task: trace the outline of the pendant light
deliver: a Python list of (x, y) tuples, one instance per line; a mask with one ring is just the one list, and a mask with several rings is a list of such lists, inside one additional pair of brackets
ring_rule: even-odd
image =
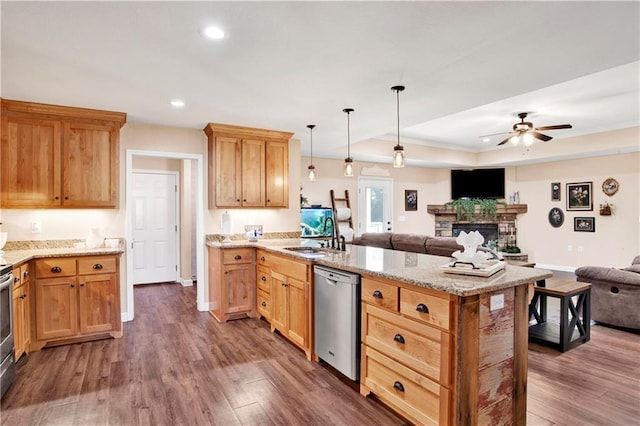
[(397, 102), (397, 144), (394, 148), (393, 167), (396, 168), (400, 168), (404, 167), (404, 149), (402, 145), (400, 145), (400, 123), (399, 100), (399, 93), (406, 88), (403, 86), (399, 85), (391, 87), (391, 91), (392, 90), (396, 92)]
[(315, 167), (313, 164), (313, 130), (316, 126), (312, 124), (305, 126), (310, 129), (310, 145), (311, 151), (310, 160), (310, 164), (308, 167), (308, 180), (311, 181), (316, 181)]
[(350, 154), (350, 113), (355, 110), (351, 108), (346, 108), (342, 110), (347, 114), (347, 119), (348, 127), (347, 125), (348, 145), (348, 155), (345, 159), (344, 176), (351, 177), (353, 176), (353, 160)]

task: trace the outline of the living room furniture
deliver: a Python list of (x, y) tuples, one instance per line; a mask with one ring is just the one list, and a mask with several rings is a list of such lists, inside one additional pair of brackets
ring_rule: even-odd
[[(534, 288), (534, 295), (530, 307), (530, 316), (537, 322), (529, 327), (529, 341), (552, 347), (564, 352), (580, 344), (585, 343), (590, 340), (590, 299), (591, 283), (554, 279), (540, 280)], [(556, 324), (549, 320), (547, 301), (547, 296), (560, 299), (560, 323)]]
[(640, 329), (640, 290), (640, 254), (633, 259), (631, 266), (622, 269), (600, 266), (585, 266), (577, 268), (575, 272), (578, 281), (588, 282), (592, 283), (591, 308), (592, 319), (597, 322), (625, 328)]
[[(441, 256), (451, 257), (454, 252), (458, 250), (464, 250), (464, 247), (458, 244), (455, 237), (434, 237), (422, 234), (400, 233), (385, 232), (381, 233), (364, 233), (359, 237), (355, 237), (351, 244), (376, 247), (394, 250), (427, 254)], [(479, 247), (478, 251), (489, 251), (484, 247)]]

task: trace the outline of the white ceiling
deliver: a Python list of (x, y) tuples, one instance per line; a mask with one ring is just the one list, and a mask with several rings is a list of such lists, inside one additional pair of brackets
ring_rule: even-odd
[[(435, 146), (477, 153), (495, 148), (503, 134), (486, 144), (479, 136), (509, 132), (518, 112), (528, 111), (535, 126), (571, 123), (574, 129), (544, 132), (555, 140), (639, 125), (640, 2), (635, 2), (165, 2), (1, 2), (1, 96), (7, 98), (128, 112), (128, 121), (202, 129), (208, 121), (292, 131), (302, 142), (302, 154), (309, 154), (309, 122), (318, 125), (314, 131), (314, 156), (345, 158), (347, 133), (344, 107), (355, 108), (351, 116), (351, 141), (366, 158), (366, 142), (372, 138), (388, 140), (388, 149), (371, 157), (390, 161), (396, 130), (396, 98), (390, 87), (399, 83), (407, 87), (400, 95), (401, 133), (409, 164), (420, 164), (427, 159), (411, 158), (411, 145)], [(221, 26), (229, 36), (216, 42), (202, 37), (201, 30), (212, 23)], [(183, 99), (187, 105), (179, 111), (168, 104), (173, 97)]]

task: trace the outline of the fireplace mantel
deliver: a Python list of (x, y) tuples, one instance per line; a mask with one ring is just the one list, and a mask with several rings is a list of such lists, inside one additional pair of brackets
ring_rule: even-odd
[[(514, 215), (525, 213), (528, 211), (528, 204), (510, 204), (506, 205), (498, 204), (497, 207), (497, 216), (508, 214), (516, 214)], [(434, 215), (439, 216), (456, 216), (456, 213), (452, 205), (427, 205), (427, 212)], [(479, 212), (479, 207), (476, 207), (477, 212)]]

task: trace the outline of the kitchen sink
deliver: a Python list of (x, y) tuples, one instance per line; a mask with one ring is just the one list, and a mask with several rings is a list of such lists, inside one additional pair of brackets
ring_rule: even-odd
[(287, 250), (292, 251), (304, 257), (311, 258), (316, 258), (325, 256), (327, 253), (322, 250), (317, 248), (311, 247), (295, 246), (297, 247), (286, 247), (283, 249)]

